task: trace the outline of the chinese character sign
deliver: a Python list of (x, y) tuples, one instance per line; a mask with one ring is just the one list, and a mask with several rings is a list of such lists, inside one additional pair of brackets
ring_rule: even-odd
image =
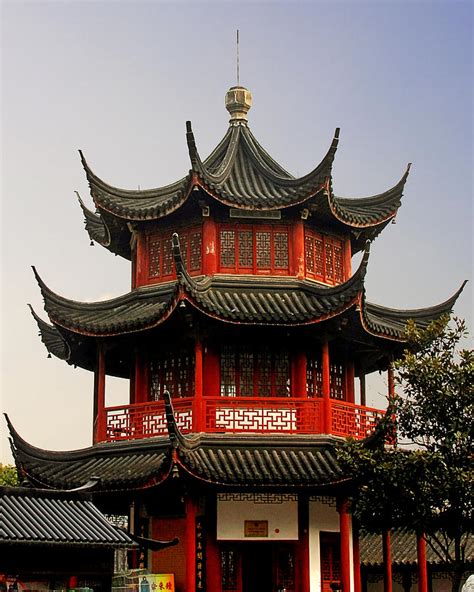
[(175, 592), (174, 574), (151, 574), (144, 576), (140, 576), (139, 583), (139, 592)]
[(196, 520), (196, 591), (205, 591), (205, 578), (206, 574), (205, 569), (205, 561), (206, 557), (205, 552), (205, 538), (204, 521), (203, 517), (197, 517)]

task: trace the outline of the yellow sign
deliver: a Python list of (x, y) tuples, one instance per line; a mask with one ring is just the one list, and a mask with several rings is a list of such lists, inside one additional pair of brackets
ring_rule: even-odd
[(260, 538), (268, 537), (268, 520), (258, 520), (254, 521), (246, 520), (244, 522), (244, 537), (255, 537)]
[(148, 574), (150, 575), (140, 576), (139, 579), (139, 592), (175, 592), (174, 574)]

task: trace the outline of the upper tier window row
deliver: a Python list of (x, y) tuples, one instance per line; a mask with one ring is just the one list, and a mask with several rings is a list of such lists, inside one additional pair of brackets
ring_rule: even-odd
[[(298, 268), (298, 263), (292, 261), (295, 249), (292, 240), (292, 234), (288, 226), (279, 225), (271, 226), (234, 224), (236, 225), (222, 225), (217, 228), (217, 250), (213, 244), (212, 251), (216, 250), (216, 260), (217, 272), (265, 275), (295, 275), (294, 270)], [(332, 285), (344, 282), (344, 241), (337, 238), (305, 229), (304, 240), (304, 254), (305, 276)], [(176, 277), (173, 260), (171, 236), (173, 231), (168, 230), (149, 235), (147, 239), (147, 261), (148, 279), (150, 283), (169, 280)], [(203, 244), (203, 234), (201, 225), (179, 231), (182, 256), (190, 275), (199, 275), (206, 272), (203, 265), (204, 253), (209, 253), (209, 246)]]

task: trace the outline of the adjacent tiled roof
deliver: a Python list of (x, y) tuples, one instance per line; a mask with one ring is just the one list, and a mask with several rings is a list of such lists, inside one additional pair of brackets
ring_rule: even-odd
[(0, 487), (0, 544), (26, 544), (31, 545), (40, 544), (57, 545), (66, 544), (74, 546), (101, 547), (133, 547), (137, 544), (124, 532), (112, 526), (91, 501), (75, 494), (67, 494), (22, 488)]
[[(408, 529), (397, 529), (391, 532), (391, 556), (393, 566), (417, 564), (417, 553), (416, 534)], [(366, 567), (373, 566), (383, 566), (383, 560), (382, 538), (380, 534), (362, 533), (360, 537), (360, 548), (361, 564)], [(426, 544), (426, 551), (427, 561), (432, 564), (438, 564), (442, 563), (440, 556), (436, 553), (432, 546), (438, 548), (436, 542), (430, 538), (431, 544)], [(467, 561), (474, 561), (474, 537), (470, 536), (467, 543), (466, 552)]]

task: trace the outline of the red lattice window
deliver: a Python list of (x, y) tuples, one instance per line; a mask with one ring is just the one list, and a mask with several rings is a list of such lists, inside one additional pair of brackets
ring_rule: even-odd
[(149, 278), (156, 278), (161, 276), (161, 242), (162, 242), (160, 237), (154, 237), (149, 239)]
[[(306, 374), (307, 380), (307, 391), (308, 397), (322, 397), (322, 368), (321, 357), (310, 352), (307, 356)], [(330, 397), (339, 400), (346, 400), (345, 366), (342, 362), (334, 361), (330, 365)]]
[(221, 349), (220, 364), (221, 384), (220, 395), (233, 397), (238, 396), (246, 397), (259, 396), (267, 397), (274, 396), (290, 396), (290, 356), (287, 350), (270, 351), (268, 347), (255, 348), (247, 347), (225, 346)]
[(220, 263), (221, 267), (233, 267), (235, 264), (235, 256), (236, 252), (235, 243), (235, 238), (236, 234), (234, 230), (221, 230), (220, 235)]
[(287, 227), (269, 227), (240, 225), (220, 227), (219, 237), (220, 247), (220, 271), (259, 274), (284, 274), (289, 272), (289, 244)]
[(294, 548), (282, 545), (279, 545), (275, 551), (276, 557), (276, 588), (279, 590), (285, 590), (288, 592), (293, 592), (295, 589), (295, 557)]
[[(172, 250), (172, 240), (171, 242), (172, 231), (157, 232), (148, 237), (148, 278), (153, 281), (166, 280), (172, 279), (176, 277)], [(189, 272), (194, 275), (198, 274), (202, 272), (202, 232), (201, 228), (193, 228), (189, 229), (183, 229), (178, 232), (182, 257)]]
[(310, 230), (305, 230), (305, 253), (306, 275), (313, 278), (329, 284), (338, 284), (344, 282), (343, 241), (326, 235), (322, 235)]
[(276, 269), (282, 269), (287, 270), (289, 266), (289, 258), (288, 237), (288, 233), (279, 231), (274, 233), (274, 263)]
[(340, 590), (341, 576), (340, 539), (340, 534), (336, 533), (320, 532), (321, 574), (321, 579), (322, 581), (321, 592), (333, 592), (331, 584), (336, 585)]
[(307, 354), (307, 391), (308, 397), (322, 397), (322, 374), (321, 361), (320, 357), (316, 357), (313, 355)]
[(194, 393), (194, 352), (190, 351), (181, 351), (179, 352), (171, 352), (158, 355), (151, 360), (150, 367), (150, 392), (152, 400), (160, 400), (165, 390), (169, 391), (172, 397), (191, 397)]
[(238, 251), (239, 257), (239, 268), (247, 268), (252, 270), (254, 266), (253, 247), (253, 235), (252, 231), (246, 230), (241, 230), (238, 234), (238, 241), (239, 247)]
[(345, 400), (345, 377), (344, 366), (341, 362), (330, 363), (330, 394), (331, 398), (342, 400)]

